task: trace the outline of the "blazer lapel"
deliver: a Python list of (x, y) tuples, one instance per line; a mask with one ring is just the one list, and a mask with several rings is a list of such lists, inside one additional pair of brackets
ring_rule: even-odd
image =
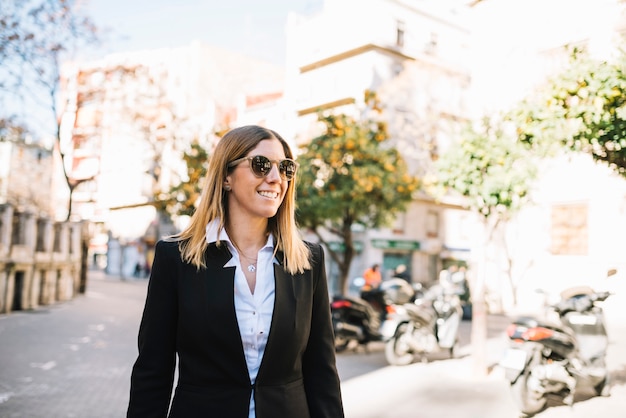
[(274, 264), (275, 294), (274, 310), (267, 344), (257, 378), (257, 382), (260, 379), (271, 378), (272, 370), (265, 367), (266, 364), (278, 364), (272, 357), (281, 356), (285, 347), (287, 347), (291, 341), (298, 319), (296, 316), (296, 301), (294, 285), (294, 276), (285, 272), (282, 263), (282, 254), (279, 252), (276, 257), (280, 264)]
[(219, 248), (212, 242), (206, 250), (206, 258), (207, 268), (201, 272), (204, 285), (204, 292), (206, 304), (206, 326), (210, 333), (210, 338), (220, 342), (219, 344), (229, 347), (228, 351), (237, 356), (241, 371), (246, 376), (248, 375), (246, 363), (234, 305), (234, 285), (235, 267), (223, 267), (232, 257), (226, 246)]

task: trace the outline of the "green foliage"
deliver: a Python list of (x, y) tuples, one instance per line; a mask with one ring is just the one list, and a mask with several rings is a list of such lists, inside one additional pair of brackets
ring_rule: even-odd
[(511, 114), (511, 119), (517, 124), (520, 140), (534, 147), (545, 149), (559, 147), (591, 154), (595, 160), (604, 162), (621, 175), (626, 177), (626, 54), (622, 52), (618, 58), (611, 62), (595, 60), (581, 52), (575, 50), (569, 67), (562, 73), (552, 79), (537, 95), (522, 102)]
[(195, 142), (191, 144), (191, 149), (183, 153), (183, 160), (187, 168), (187, 179), (172, 187), (167, 191), (157, 191), (155, 198), (156, 205), (158, 210), (167, 212), (171, 216), (191, 216), (195, 210), (195, 205), (202, 191), (202, 182), (207, 170), (209, 154), (199, 143)]
[(389, 222), (391, 215), (405, 208), (407, 203), (411, 201), (413, 192), (417, 190), (418, 181), (408, 174), (406, 163), (396, 149), (381, 147), (382, 143), (388, 139), (384, 124), (371, 121), (360, 123), (349, 116), (343, 114), (320, 116), (320, 121), (325, 124), (326, 132), (313, 140), (307, 145), (303, 154), (298, 157), (301, 168), (299, 175), (298, 202), (300, 222), (305, 225), (314, 226), (326, 221), (335, 223), (350, 219), (369, 227), (378, 227)]
[[(297, 215), (299, 224), (314, 231), (324, 241), (320, 228), (324, 228), (339, 237), (343, 245), (342, 254), (329, 250), (333, 259), (338, 263), (341, 275), (340, 282), (343, 290), (354, 251), (351, 229), (354, 224), (360, 224), (371, 229), (386, 225), (392, 220), (393, 215), (405, 209), (419, 186), (419, 180), (409, 174), (406, 163), (398, 151), (387, 144), (388, 136), (385, 122), (373, 119), (358, 120), (346, 114), (320, 114), (319, 121), (324, 124), (325, 132), (303, 147), (298, 159), (299, 165), (297, 191)], [(373, 94), (368, 92), (366, 97), (372, 111), (379, 112)]]
[(506, 133), (500, 122), (494, 122), (485, 120), (481, 126), (475, 127), (468, 125), (459, 142), (451, 146), (436, 163), (437, 171), (437, 183), (443, 190), (452, 189), (467, 198), (470, 207), (485, 218), (493, 217), (499, 220), (506, 220), (527, 202), (531, 185), (537, 174), (536, 159), (525, 145), (519, 143), (513, 135)]

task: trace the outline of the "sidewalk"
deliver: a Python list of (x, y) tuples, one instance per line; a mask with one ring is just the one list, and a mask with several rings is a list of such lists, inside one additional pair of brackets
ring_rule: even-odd
[(40, 308), (35, 311), (16, 312), (5, 316), (0, 316), (0, 418), (119, 418), (125, 416), (125, 410), (128, 399), (130, 373), (136, 354), (136, 337), (145, 295), (147, 281), (140, 279), (125, 281), (95, 273), (90, 275), (86, 294), (78, 296), (70, 301)]

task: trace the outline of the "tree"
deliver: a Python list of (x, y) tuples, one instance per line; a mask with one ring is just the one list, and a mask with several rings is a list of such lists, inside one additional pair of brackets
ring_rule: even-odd
[[(89, 18), (82, 15), (79, 7), (75, 2), (68, 0), (17, 0), (0, 3), (0, 60), (3, 66), (0, 75), (0, 89), (3, 93), (2, 102), (4, 110), (23, 108), (22, 114), (0, 115), (0, 117), (15, 117), (36, 135), (52, 134), (60, 152), (64, 177), (70, 192), (80, 183), (87, 180), (74, 178), (65, 159), (65, 153), (61, 143), (59, 109), (57, 108), (60, 83), (61, 62), (82, 46), (97, 41), (96, 28)], [(48, 115), (42, 120), (37, 119), (38, 111), (42, 111)], [(71, 216), (68, 210), (67, 219)]]
[[(339, 266), (339, 288), (344, 294), (347, 290), (349, 269), (355, 253), (355, 245), (352, 232), (354, 226), (358, 224), (366, 228), (377, 228), (388, 224), (395, 214), (405, 209), (419, 185), (418, 179), (410, 174), (400, 153), (389, 145), (386, 125), (382, 120), (369, 117), (359, 120), (346, 114), (319, 113), (318, 120), (323, 124), (325, 131), (302, 147), (302, 153), (298, 157), (299, 165), (297, 191), (297, 215), (300, 226), (311, 230), (327, 248), (333, 261)], [(367, 111), (380, 114), (375, 93), (366, 92)], [(325, 231), (338, 238), (341, 244), (338, 249), (331, 245)]]
[(202, 183), (208, 167), (209, 153), (197, 142), (193, 142), (189, 151), (184, 151), (183, 160), (187, 168), (187, 178), (172, 187), (167, 191), (161, 191), (157, 190), (155, 194), (155, 201), (157, 205), (157, 209), (166, 212), (171, 216), (191, 216), (194, 212), (196, 203), (200, 196), (202, 189)]
[(510, 113), (509, 118), (518, 126), (519, 140), (535, 148), (548, 149), (559, 148), (588, 153), (597, 161), (604, 163), (622, 176), (626, 177), (626, 52), (622, 51), (613, 61), (603, 61), (594, 59), (582, 50), (574, 49), (571, 53), (570, 65), (562, 72), (552, 78), (532, 96), (522, 102)]
[[(476, 371), (483, 374), (486, 369), (486, 337), (485, 270), (487, 262), (486, 251), (489, 244), (493, 242), (495, 232), (528, 202), (533, 181), (537, 174), (536, 159), (527, 146), (517, 141), (517, 136), (498, 119), (485, 119), (481, 125), (475, 126), (468, 124), (458, 143), (452, 145), (437, 162), (437, 183), (445, 193), (451, 189), (465, 198), (468, 207), (482, 218), (485, 232), (485, 241), (476, 248), (477, 253), (482, 253), (475, 262), (474, 275), (470, 282), (473, 308), (472, 335)], [(513, 281), (509, 274), (510, 286), (515, 294)]]

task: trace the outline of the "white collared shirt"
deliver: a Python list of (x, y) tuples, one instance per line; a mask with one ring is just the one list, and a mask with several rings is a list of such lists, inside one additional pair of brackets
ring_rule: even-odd
[[(267, 341), (272, 319), (275, 295), (274, 266), (276, 261), (273, 256), (274, 250), (274, 239), (270, 234), (264, 247), (260, 249), (257, 255), (256, 276), (256, 284), (253, 295), (251, 292), (244, 274), (237, 249), (233, 245), (225, 230), (223, 228), (219, 235), (219, 240), (225, 242), (233, 256), (223, 267), (236, 267), (234, 285), (234, 304), (246, 361), (251, 383), (255, 382), (263, 356)], [(218, 238), (217, 231), (219, 221), (213, 221), (206, 227), (206, 238), (209, 243), (216, 242)], [(255, 418), (254, 391), (250, 400), (249, 418)]]

